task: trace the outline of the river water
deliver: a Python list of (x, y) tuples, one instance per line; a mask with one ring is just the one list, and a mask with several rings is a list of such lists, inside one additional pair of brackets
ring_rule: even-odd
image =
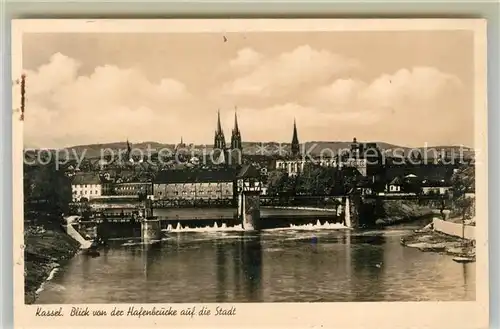
[(95, 303), (258, 302), (334, 302), (363, 301), (446, 301), (475, 300), (475, 263), (461, 264), (453, 262), (451, 256), (424, 252), (401, 246), (399, 239), (421, 225), (408, 225), (377, 230), (354, 231), (339, 229), (318, 229), (312, 227), (266, 230), (258, 234), (207, 229), (203, 232), (173, 232), (159, 245), (145, 245), (131, 241), (116, 241), (98, 257), (78, 255), (61, 268), (45, 285), (36, 302), (40, 304)]

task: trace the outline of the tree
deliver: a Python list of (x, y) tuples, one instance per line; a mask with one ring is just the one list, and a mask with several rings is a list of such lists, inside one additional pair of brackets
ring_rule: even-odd
[(274, 170), (269, 172), (268, 177), (268, 193), (271, 195), (275, 195), (284, 192), (285, 188), (288, 178), (287, 174), (285, 172), (278, 170)]
[(415, 164), (420, 164), (422, 159), (422, 158), (421, 154), (419, 150), (415, 149), (416, 150), (412, 150), (409, 154), (409, 157), (410, 163)]
[(345, 194), (351, 190), (352, 189), (356, 187), (357, 183), (361, 177), (362, 176), (360, 172), (355, 168), (351, 167), (345, 167), (341, 169), (340, 177), (341, 175), (341, 181), (343, 188), (343, 194)]
[(66, 176), (62, 170), (56, 170), (55, 166), (50, 164), (45, 165), (40, 165), (27, 168), (25, 164), (24, 176), (25, 200), (44, 200), (49, 206), (48, 211), (55, 213), (60, 212), (64, 213), (68, 211), (72, 196), (70, 181)]
[(331, 195), (333, 188), (335, 184), (335, 168), (325, 167), (310, 163), (309, 163), (304, 166), (304, 170), (302, 172), (297, 178), (297, 192), (302, 194), (311, 195)]
[(472, 166), (463, 166), (465, 167), (458, 168), (452, 176), (453, 203), (459, 214), (462, 220), (462, 237), (464, 237), (465, 224), (465, 220), (473, 217), (474, 207), (474, 202), (473, 198), (467, 196), (467, 192), (474, 190), (475, 180), (475, 168)]
[(474, 166), (464, 166), (456, 170), (452, 176), (452, 186), (453, 196), (455, 200), (463, 196), (468, 192), (474, 190), (475, 182), (475, 170)]

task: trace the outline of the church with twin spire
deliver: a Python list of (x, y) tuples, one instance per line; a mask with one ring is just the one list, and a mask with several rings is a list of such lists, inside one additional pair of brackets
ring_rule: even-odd
[(232, 130), (230, 147), (227, 147), (226, 142), (225, 136), (222, 128), (220, 116), (220, 109), (217, 114), (217, 125), (214, 136), (214, 142), (213, 146), (214, 150), (214, 159), (215, 157), (218, 164), (223, 164), (236, 165), (241, 164), (243, 150), (242, 143), (241, 133), (239, 129), (237, 117), (237, 113), (235, 111), (234, 122), (234, 126)]

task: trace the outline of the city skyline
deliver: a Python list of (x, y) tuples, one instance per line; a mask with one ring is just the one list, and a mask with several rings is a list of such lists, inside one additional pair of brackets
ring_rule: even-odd
[(243, 141), (291, 143), (294, 118), (296, 119), (300, 143), (308, 141), (350, 141), (354, 135), (360, 140), (385, 142), (402, 146), (443, 145), (464, 145), (473, 147), (473, 70), (472, 33), (468, 31), (338, 32), (196, 33), (106, 34), (79, 33), (25, 34), (23, 42), (23, 66), (27, 76), (27, 95), (25, 127), (25, 147), (53, 148), (130, 140), (136, 142), (147, 141), (175, 143), (183, 137), (185, 143), (211, 144), (218, 110), (221, 114), (222, 128), (228, 138), (233, 126), (236, 109)]

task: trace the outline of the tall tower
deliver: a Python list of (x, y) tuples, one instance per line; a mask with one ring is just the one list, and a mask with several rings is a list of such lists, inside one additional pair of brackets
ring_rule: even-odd
[(234, 127), (232, 131), (231, 142), (231, 148), (232, 150), (237, 149), (241, 151), (242, 151), (242, 145), (241, 134), (239, 130), (236, 111), (235, 109), (235, 114)]
[(220, 149), (224, 150), (226, 147), (224, 134), (222, 130), (220, 119), (220, 112), (218, 109), (218, 113), (217, 130), (215, 131), (214, 142), (214, 149)]
[(181, 142), (176, 145), (176, 149), (183, 148), (186, 146), (184, 142), (183, 143), (183, 138), (181, 135), (180, 141)]
[(299, 155), (300, 151), (300, 147), (299, 143), (297, 130), (296, 123), (295, 119), (294, 118), (293, 134), (291, 146), (291, 151), (293, 156), (295, 156)]
[(125, 155), (125, 160), (128, 161), (131, 159), (131, 146), (129, 142), (128, 137), (126, 143), (127, 147), (127, 151)]

